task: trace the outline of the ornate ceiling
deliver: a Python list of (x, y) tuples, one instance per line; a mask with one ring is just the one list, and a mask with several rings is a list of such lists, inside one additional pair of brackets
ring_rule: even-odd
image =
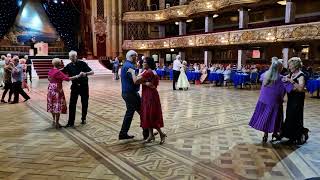
[(155, 11), (142, 11), (128, 12), (124, 13), (123, 17), (123, 21), (128, 22), (159, 22), (177, 18), (186, 18), (191, 15), (194, 14), (205, 12), (212, 12), (220, 10), (224, 8), (242, 4), (258, 3), (259, 2), (263, 0), (194, 0), (188, 5), (174, 6), (166, 9)]
[(175, 48), (194, 47), (217, 46), (229, 45), (252, 44), (265, 43), (284, 42), (308, 40), (320, 39), (320, 22), (314, 22), (316, 23), (299, 24), (282, 26), (263, 28), (248, 30), (242, 30), (226, 32), (203, 34), (178, 37), (161, 39), (151, 40), (126, 40), (123, 45), (123, 49), (127, 50), (132, 49), (139, 50), (162, 49)]

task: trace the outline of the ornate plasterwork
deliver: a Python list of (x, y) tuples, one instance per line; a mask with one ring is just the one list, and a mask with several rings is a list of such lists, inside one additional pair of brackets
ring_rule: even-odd
[(162, 49), (175, 48), (194, 47), (217, 46), (230, 45), (251, 44), (266, 43), (281, 42), (285, 42), (307, 40), (320, 39), (320, 22), (314, 22), (316, 23), (301, 24), (280, 26), (274, 27), (262, 28), (247, 30), (243, 30), (224, 32), (204, 34), (187, 36), (168, 38), (155, 40), (137, 40), (129, 41), (131, 40), (124, 41), (123, 48), (127, 50), (130, 49)]
[(123, 21), (128, 22), (159, 22), (177, 18), (186, 18), (191, 15), (194, 14), (205, 12), (212, 12), (217, 11), (224, 8), (236, 5), (243, 4), (257, 3), (263, 0), (195, 0), (189, 3), (189, 5), (185, 5), (175, 6), (165, 9), (156, 11), (144, 11), (128, 12), (124, 13), (123, 20)]
[(107, 22), (108, 22), (106, 18), (100, 17), (95, 17), (94, 20), (95, 29), (95, 33), (99, 35), (99, 36), (103, 36), (103, 35), (107, 34)]

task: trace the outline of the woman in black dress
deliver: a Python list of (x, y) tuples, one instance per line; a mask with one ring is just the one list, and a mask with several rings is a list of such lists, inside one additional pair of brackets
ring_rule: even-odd
[(286, 80), (293, 84), (293, 90), (288, 94), (288, 98), (286, 114), (286, 118), (281, 131), (281, 137), (285, 137), (289, 139), (289, 143), (298, 144), (303, 144), (307, 141), (308, 137), (308, 129), (304, 128), (303, 121), (304, 102), (305, 96), (305, 76), (301, 70), (302, 63), (301, 59), (297, 57), (294, 57), (289, 60), (289, 66), (290, 74), (287, 76)]

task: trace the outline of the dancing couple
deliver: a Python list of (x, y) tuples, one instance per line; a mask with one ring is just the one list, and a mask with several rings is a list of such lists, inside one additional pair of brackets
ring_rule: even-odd
[[(276, 140), (280, 140), (284, 137), (289, 139), (288, 143), (293, 144), (304, 144), (308, 139), (308, 129), (303, 127), (303, 114), (305, 94), (304, 90), (305, 84), (305, 80), (304, 75), (301, 70), (302, 63), (300, 58), (294, 57), (290, 59), (288, 64), (289, 66), (290, 74), (284, 77), (280, 75), (283, 67), (282, 61), (275, 57), (272, 59), (272, 63), (268, 71), (262, 75), (260, 80), (263, 80), (259, 99), (249, 125), (254, 128), (263, 132), (264, 131), (263, 142), (267, 142), (268, 138), (268, 133), (272, 133), (272, 141)], [(285, 122), (283, 122), (283, 99), (286, 93), (287, 93), (288, 98)]]
[(176, 90), (176, 86), (179, 90), (188, 90), (190, 87), (189, 81), (186, 74), (187, 64), (186, 60), (181, 63), (181, 56), (177, 54), (176, 59), (173, 64), (173, 90)]
[[(127, 110), (124, 117), (122, 126), (121, 130), (119, 134), (119, 140), (128, 139), (134, 138), (134, 136), (128, 135), (129, 128), (130, 128), (134, 113), (136, 111), (140, 114), (141, 126), (143, 129), (143, 136), (146, 143), (153, 142), (155, 138), (153, 131), (153, 129), (156, 129), (160, 135), (160, 144), (163, 144), (165, 142), (166, 134), (162, 132), (161, 128), (164, 126), (160, 100), (159, 95), (157, 89), (156, 89), (159, 83), (159, 78), (155, 71), (156, 66), (153, 58), (148, 57), (143, 59), (143, 67), (144, 69), (140, 75), (136, 76), (135, 71), (135, 66), (137, 58), (137, 54), (134, 50), (129, 50), (126, 56), (126, 60), (121, 70), (122, 97), (125, 101)], [(140, 84), (142, 84), (142, 98), (140, 98), (139, 92)]]
[[(89, 92), (88, 79), (87, 75), (93, 75), (94, 73), (88, 65), (84, 62), (77, 59), (77, 52), (72, 51), (68, 54), (71, 61), (67, 66), (60, 70), (62, 63), (60, 59), (56, 58), (52, 60), (53, 67), (48, 73), (48, 79), (49, 81), (47, 99), (47, 111), (52, 113), (53, 120), (53, 124), (56, 128), (60, 128), (62, 126), (59, 124), (60, 114), (67, 114), (67, 109), (65, 97), (62, 84), (63, 81), (72, 81), (71, 90), (70, 100), (69, 105), (69, 116), (68, 123), (65, 127), (74, 127), (77, 100), (79, 95), (81, 96), (82, 110), (82, 124), (86, 124), (86, 118), (88, 106)], [(68, 73), (69, 77), (64, 74), (64, 73)]]

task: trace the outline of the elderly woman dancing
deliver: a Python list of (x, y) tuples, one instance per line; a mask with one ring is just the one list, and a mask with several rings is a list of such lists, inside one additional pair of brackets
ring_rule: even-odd
[(288, 94), (288, 98), (285, 122), (282, 127), (281, 132), (281, 137), (285, 137), (289, 139), (289, 143), (296, 144), (303, 144), (309, 139), (308, 133), (310, 129), (304, 128), (303, 118), (305, 94), (305, 77), (304, 73), (300, 70), (302, 66), (302, 62), (300, 58), (294, 57), (289, 60), (289, 67), (290, 73), (285, 80), (294, 86), (293, 90)]
[(273, 133), (272, 138), (278, 138), (278, 134), (280, 130), (281, 124), (283, 121), (283, 100), (285, 93), (290, 91), (292, 88), (292, 86), (288, 86), (282, 81), (282, 77), (280, 73), (282, 69), (282, 63), (275, 57), (272, 58), (272, 63), (268, 71), (263, 74), (262, 75), (260, 80), (263, 80), (263, 84), (260, 92), (260, 96), (258, 101), (254, 112), (249, 125), (254, 128), (263, 132), (264, 131), (263, 142), (267, 142), (268, 138), (268, 133)]
[(52, 113), (53, 120), (53, 124), (56, 128), (60, 128), (61, 126), (59, 123), (60, 116), (61, 112), (62, 114), (66, 114), (67, 113), (67, 109), (65, 97), (62, 84), (63, 81), (68, 81), (73, 80), (81, 76), (77, 75), (70, 78), (60, 71), (59, 69), (61, 65), (61, 60), (58, 58), (54, 58), (52, 61), (53, 67), (48, 73), (48, 79), (49, 81), (47, 99), (47, 111), (51, 113)]

